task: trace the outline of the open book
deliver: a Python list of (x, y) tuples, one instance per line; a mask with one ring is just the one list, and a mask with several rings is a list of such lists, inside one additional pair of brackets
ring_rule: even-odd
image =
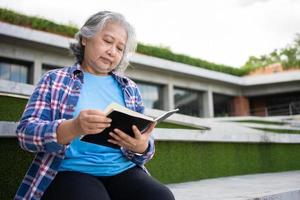
[(149, 116), (133, 111), (127, 108), (116, 103), (113, 103), (106, 107), (105, 112), (107, 117), (112, 119), (111, 126), (105, 129), (99, 134), (91, 134), (83, 136), (81, 139), (83, 141), (92, 143), (111, 147), (114, 148), (119, 148), (119, 146), (113, 144), (106, 141), (110, 138), (109, 132), (113, 132), (113, 129), (117, 128), (121, 130), (134, 138), (134, 134), (132, 130), (132, 125), (136, 125), (138, 129), (142, 132), (146, 130), (149, 125), (154, 122), (158, 123), (166, 119), (180, 109), (176, 109), (166, 112), (160, 116), (153, 118)]

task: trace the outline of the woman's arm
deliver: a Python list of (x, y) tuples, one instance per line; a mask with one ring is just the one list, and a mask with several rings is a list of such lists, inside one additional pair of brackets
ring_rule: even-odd
[(64, 145), (59, 144), (57, 141), (57, 136), (56, 132), (58, 127), (65, 119), (52, 119), (51, 116), (55, 111), (51, 110), (51, 82), (49, 74), (46, 74), (40, 81), (35, 89), (28, 102), (22, 117), (16, 130), (17, 135), (21, 148), (31, 152), (58, 152), (64, 149)]
[(69, 144), (72, 140), (80, 135), (89, 134), (96, 134), (103, 131), (106, 128), (110, 126), (111, 119), (107, 118), (104, 113), (99, 110), (82, 110), (76, 118), (67, 120), (63, 119), (53, 120), (51, 116), (55, 116), (55, 112), (59, 112), (51, 107), (51, 98), (50, 81), (44, 77), (38, 85), (31, 97), (25, 109), (24, 113), (16, 130), (21, 148), (31, 152), (49, 152), (47, 153), (59, 152), (64, 149), (64, 145)]
[[(134, 134), (135, 132), (135, 138), (137, 138), (137, 135), (143, 137), (144, 137), (144, 141), (146, 138), (146, 146), (143, 148), (139, 148), (137, 152), (134, 148), (130, 149), (125, 147), (121, 147), (121, 149), (124, 155), (133, 162), (141, 166), (151, 160), (154, 155), (155, 151), (155, 148), (154, 139), (151, 134), (156, 124), (152, 124), (146, 131), (141, 134), (139, 130), (135, 130), (133, 129)], [(134, 96), (135, 104), (135, 111), (140, 113), (144, 113), (144, 107), (141, 95), (139, 90), (137, 86), (134, 82), (130, 80), (130, 85), (132, 85), (132, 95)], [(147, 149), (141, 153), (140, 149)]]
[(102, 111), (98, 110), (82, 110), (79, 115), (75, 118), (74, 119), (66, 120), (59, 125), (57, 132), (57, 137), (58, 143), (63, 144), (68, 144), (75, 138), (81, 135), (90, 134), (97, 134), (101, 132), (106, 128), (110, 126), (111, 119), (107, 118), (105, 114)]

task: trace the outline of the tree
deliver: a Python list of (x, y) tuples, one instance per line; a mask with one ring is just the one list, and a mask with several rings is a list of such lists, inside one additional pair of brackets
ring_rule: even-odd
[(248, 72), (260, 67), (264, 67), (274, 63), (281, 63), (282, 65), (285, 69), (290, 68), (300, 68), (300, 35), (298, 32), (292, 44), (286, 46), (286, 47), (279, 50), (275, 49), (274, 51), (267, 55), (263, 55), (259, 57), (251, 56), (250, 56), (248, 60), (243, 67)]

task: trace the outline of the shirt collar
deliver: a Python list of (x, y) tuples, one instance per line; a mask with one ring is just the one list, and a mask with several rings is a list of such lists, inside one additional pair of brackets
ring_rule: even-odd
[[(71, 67), (70, 71), (72, 76), (75, 77), (79, 77), (81, 81), (82, 79), (83, 81), (83, 71), (81, 65), (78, 63), (76, 63), (72, 66)], [(128, 78), (124, 76), (119, 74), (116, 72), (113, 71), (109, 73), (123, 86), (127, 85), (128, 83)]]

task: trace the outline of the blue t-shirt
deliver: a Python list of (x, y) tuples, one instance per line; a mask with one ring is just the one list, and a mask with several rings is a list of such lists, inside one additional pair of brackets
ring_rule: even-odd
[[(126, 158), (119, 149), (112, 148), (81, 141), (80, 141), (79, 137), (72, 141), (65, 153), (65, 157), (60, 166), (59, 171), (77, 171), (94, 175), (95, 176), (109, 176), (116, 175), (136, 165)], [(85, 72), (84, 73), (84, 83), (80, 95), (79, 100), (76, 106), (74, 114), (74, 118), (78, 116), (81, 110), (86, 109), (99, 109), (103, 111), (110, 103), (115, 102), (121, 105), (125, 106), (122, 88), (112, 76), (98, 76)]]

